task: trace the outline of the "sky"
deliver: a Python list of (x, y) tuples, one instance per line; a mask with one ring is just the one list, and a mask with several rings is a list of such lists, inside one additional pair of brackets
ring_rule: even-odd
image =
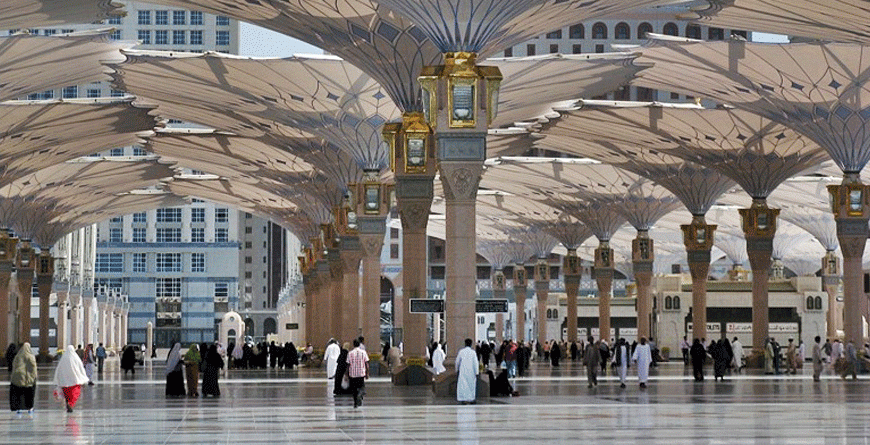
[[(323, 50), (285, 35), (246, 23), (242, 22), (240, 29), (241, 34), (240, 41), (240, 54), (244, 56), (259, 57), (289, 57), (295, 54), (323, 54)], [(753, 33), (753, 41), (783, 43), (787, 42), (787, 36), (759, 33)]]

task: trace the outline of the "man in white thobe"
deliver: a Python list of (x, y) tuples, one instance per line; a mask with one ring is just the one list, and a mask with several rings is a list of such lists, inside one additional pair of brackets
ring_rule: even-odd
[(744, 352), (742, 344), (739, 341), (737, 337), (733, 337), (735, 338), (731, 344), (733, 356), (733, 363), (732, 365), (738, 374), (742, 368), (742, 361), (744, 356)]
[(625, 388), (626, 386), (628, 364), (630, 355), (629, 350), (629, 346), (627, 342), (624, 338), (620, 338), (617, 342), (614, 353), (614, 359), (618, 366), (618, 370), (620, 382), (620, 388)]
[(432, 356), (433, 367), (435, 375), (441, 374), (446, 371), (446, 369), (443, 364), (446, 357), (441, 344), (438, 344)]
[(637, 371), (640, 388), (646, 388), (646, 384), (648, 380), (649, 371), (649, 367), (652, 362), (652, 357), (650, 347), (645, 337), (642, 337), (639, 344), (635, 349), (632, 359), (637, 365)]
[(326, 365), (327, 375), (328, 379), (333, 379), (335, 375), (336, 371), (337, 364), (337, 360), (340, 354), (340, 348), (335, 339), (330, 339), (329, 343), (326, 349), (324, 354), (324, 358)]
[(465, 348), (459, 351), (455, 364), (455, 368), (458, 374), (457, 385), (457, 401), (463, 404), (474, 403), (476, 399), (476, 392), (477, 376), (479, 372), (479, 365), (476, 352), (472, 347), (473, 343), (471, 339), (465, 339)]

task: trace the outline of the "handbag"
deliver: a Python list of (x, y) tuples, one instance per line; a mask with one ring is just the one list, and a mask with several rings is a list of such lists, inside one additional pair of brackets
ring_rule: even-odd
[(342, 378), (341, 384), (341, 388), (344, 389), (348, 389), (350, 385), (348, 373), (345, 373)]

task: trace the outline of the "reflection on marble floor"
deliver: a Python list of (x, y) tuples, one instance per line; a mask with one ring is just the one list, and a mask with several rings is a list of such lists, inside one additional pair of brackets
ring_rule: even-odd
[[(19, 418), (12, 412), (0, 417), (0, 443), (31, 444), (199, 444), (343, 443), (573, 443), (590, 438), (608, 444), (865, 444), (870, 443), (870, 378), (844, 381), (830, 374), (820, 383), (812, 382), (808, 375), (770, 377), (751, 374), (733, 377), (724, 383), (693, 383), (681, 365), (667, 364), (654, 372), (649, 389), (641, 390), (633, 384), (622, 391), (609, 375), (597, 389), (586, 389), (583, 369), (571, 363), (556, 371), (543, 364), (533, 364), (531, 377), (514, 382), (522, 396), (510, 398), (480, 398), (479, 404), (462, 406), (447, 398), (435, 398), (428, 387), (394, 387), (384, 378), (370, 380), (364, 407), (353, 409), (350, 398), (330, 395), (322, 370), (283, 371), (279, 370), (232, 371), (221, 382), (221, 399), (165, 399), (161, 365), (127, 378), (110, 369), (94, 387), (85, 388), (76, 412), (67, 415), (51, 397), (51, 369), (41, 369), (36, 414)], [(8, 386), (3, 386), (0, 396), (8, 400)], [(5, 369), (0, 375), (8, 379)]]

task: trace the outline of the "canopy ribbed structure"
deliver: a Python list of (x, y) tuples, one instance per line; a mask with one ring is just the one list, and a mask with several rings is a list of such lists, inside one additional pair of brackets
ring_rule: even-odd
[(752, 43), (739, 40), (720, 42), (704, 42), (655, 36), (643, 49), (643, 55), (635, 61), (643, 66), (653, 65), (642, 73), (636, 84), (647, 87), (668, 90), (711, 99), (752, 112), (801, 132), (824, 148), (844, 173), (859, 173), (870, 159), (870, 139), (867, 135), (870, 126), (870, 89), (865, 82), (870, 62), (870, 46), (833, 43), (773, 44)]
[(86, 31), (58, 36), (41, 36), (19, 33), (0, 38), (0, 68), (0, 75), (4, 79), (0, 85), (0, 102), (60, 87), (109, 80), (110, 69), (104, 64), (122, 62), (124, 58), (120, 49), (132, 47), (136, 42), (110, 41), (108, 31)]
[(152, 130), (157, 124), (156, 118), (150, 115), (152, 109), (148, 107), (134, 106), (131, 99), (67, 99), (44, 101), (8, 101), (0, 103), (0, 160), (0, 187), (24, 175), (70, 160), (120, 146), (144, 143), (143, 138), (153, 134)]
[(50, 0), (4, 0), (0, 6), (0, 29), (13, 29), (43, 27), (72, 23), (92, 23), (100, 21), (112, 16), (117, 16), (125, 14), (121, 4), (110, 0), (66, 0), (62, 1)]

